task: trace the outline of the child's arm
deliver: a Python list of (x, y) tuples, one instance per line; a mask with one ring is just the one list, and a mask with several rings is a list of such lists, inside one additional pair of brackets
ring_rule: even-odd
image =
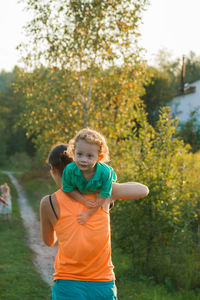
[(82, 212), (83, 213), (78, 214), (78, 222), (82, 225), (84, 225), (90, 217), (98, 211), (98, 210), (103, 204), (107, 199), (108, 201), (108, 199), (100, 197), (101, 196), (97, 195), (96, 200), (95, 202), (93, 201), (95, 204), (96, 202), (96, 207), (90, 208), (86, 211)]
[(89, 211), (82, 212), (82, 213), (78, 215), (78, 221), (81, 225), (85, 224), (90, 217), (106, 202), (108, 202), (108, 200), (111, 196), (112, 190), (112, 184), (117, 178), (116, 174), (115, 173), (111, 167), (105, 164), (104, 164), (101, 171), (102, 171), (101, 175), (102, 185), (100, 192), (97, 196), (96, 203), (96, 207), (89, 209), (87, 210)]
[(112, 194), (110, 198), (110, 201), (106, 201), (109, 199), (102, 198), (98, 195), (97, 194), (97, 199), (98, 207), (89, 209), (86, 211), (78, 215), (78, 220), (81, 225), (84, 225), (87, 221), (99, 208), (99, 207), (104, 206), (103, 208), (108, 211), (109, 211), (109, 206), (111, 201), (119, 199), (127, 199), (125, 200), (134, 199), (138, 199), (143, 198), (147, 196), (149, 192), (149, 190), (147, 186), (137, 182), (129, 182), (125, 183), (112, 183)]
[(79, 191), (75, 190), (71, 192), (67, 192), (67, 193), (70, 197), (73, 200), (77, 201), (81, 203), (89, 208), (93, 208), (98, 206), (97, 205), (96, 201), (93, 201), (95, 200), (85, 198)]
[(3, 204), (7, 205), (6, 200), (4, 198), (0, 196), (0, 200)]
[[(110, 197), (106, 198), (104, 198), (99, 194), (97, 194), (96, 200), (95, 202), (93, 201), (95, 204), (96, 205), (92, 207), (94, 208), (89, 208), (88, 210), (83, 212), (79, 214), (78, 215), (78, 222), (82, 225), (84, 225), (91, 216), (96, 213), (99, 208), (102, 207), (105, 202), (111, 202), (109, 201), (108, 201)], [(110, 196), (109, 195), (111, 194), (111, 190), (109, 193), (106, 189), (106, 195)]]

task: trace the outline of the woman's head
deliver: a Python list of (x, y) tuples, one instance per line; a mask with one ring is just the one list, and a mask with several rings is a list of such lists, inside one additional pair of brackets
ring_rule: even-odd
[(68, 156), (67, 151), (67, 144), (59, 144), (55, 146), (54, 146), (50, 152), (48, 156), (48, 157), (47, 161), (51, 168), (57, 169), (56, 170), (60, 173), (58, 174), (62, 175), (64, 169), (66, 165), (67, 165), (72, 162), (72, 159)]
[(109, 161), (109, 150), (105, 139), (103, 135), (96, 131), (88, 128), (84, 128), (78, 132), (74, 138), (70, 140), (67, 151), (68, 156), (72, 158), (74, 160), (77, 145), (81, 145), (80, 144), (79, 142), (83, 142), (87, 144), (91, 147), (97, 150), (98, 161), (105, 162)]

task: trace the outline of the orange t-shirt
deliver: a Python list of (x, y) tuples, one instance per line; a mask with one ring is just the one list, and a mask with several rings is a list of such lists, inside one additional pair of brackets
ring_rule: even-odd
[[(85, 206), (78, 202), (72, 200), (60, 189), (55, 194), (60, 210), (60, 216), (54, 227), (58, 240), (58, 252), (56, 257), (54, 267), (56, 272), (53, 274), (54, 280), (59, 279), (79, 280), (88, 281), (108, 281), (115, 280), (115, 276), (113, 270), (113, 265), (111, 259), (110, 225), (110, 214), (101, 208), (87, 221), (85, 225), (79, 225), (77, 218), (78, 214), (87, 209)], [(85, 196), (94, 199), (94, 194)]]

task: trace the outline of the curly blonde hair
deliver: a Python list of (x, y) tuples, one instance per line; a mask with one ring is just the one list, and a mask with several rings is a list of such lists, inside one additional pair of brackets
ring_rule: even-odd
[(76, 146), (76, 144), (79, 140), (83, 140), (89, 144), (94, 144), (99, 146), (99, 153), (100, 161), (103, 162), (108, 162), (109, 160), (109, 149), (107, 145), (106, 141), (103, 135), (96, 131), (88, 128), (83, 128), (85, 129), (80, 130), (73, 139), (70, 140), (68, 145), (67, 152), (68, 156), (74, 159), (74, 155)]

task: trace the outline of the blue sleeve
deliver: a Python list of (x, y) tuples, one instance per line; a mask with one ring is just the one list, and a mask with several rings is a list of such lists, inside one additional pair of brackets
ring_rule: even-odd
[(71, 180), (72, 176), (72, 170), (68, 164), (64, 169), (63, 171), (62, 180), (62, 190), (65, 192), (70, 192), (74, 190), (74, 187)]
[(112, 183), (116, 181), (117, 180), (117, 176), (112, 168), (113, 167), (107, 166), (107, 168), (105, 168), (103, 173), (102, 174), (103, 178), (102, 179), (102, 187), (99, 194), (101, 198), (109, 198), (111, 196), (112, 192)]

